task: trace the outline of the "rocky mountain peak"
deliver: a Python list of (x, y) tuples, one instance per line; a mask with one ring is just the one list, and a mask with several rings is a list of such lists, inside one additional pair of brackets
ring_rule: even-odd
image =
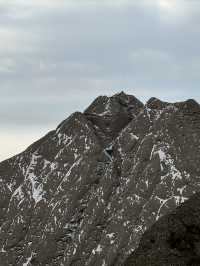
[(87, 114), (105, 117), (109, 116), (113, 116), (122, 112), (133, 116), (137, 114), (139, 109), (143, 108), (143, 104), (135, 97), (131, 95), (125, 94), (123, 91), (119, 93), (109, 97), (107, 96), (100, 96), (96, 98), (90, 106), (86, 109), (84, 113)]
[(93, 103), (86, 109), (84, 113), (88, 119), (92, 122), (98, 135), (102, 142), (106, 145), (114, 139), (117, 135), (133, 118), (137, 116), (137, 115), (143, 107), (143, 103), (142, 103), (135, 97), (131, 95), (128, 95), (122, 92), (109, 97), (105, 96), (101, 96), (95, 99)]
[(196, 112), (199, 113), (200, 111), (200, 106), (198, 102), (193, 99), (188, 99), (188, 100), (181, 102), (179, 102), (175, 103), (175, 107), (176, 106), (182, 110), (185, 111), (196, 113)]
[[(135, 261), (134, 256), (138, 256), (137, 249), (144, 233), (162, 219), (167, 224), (164, 218), (200, 190), (199, 178), (200, 174), (200, 119), (199, 104), (193, 100), (177, 103), (167, 103), (152, 97), (145, 106), (135, 97), (121, 92), (110, 97), (106, 96), (100, 96), (83, 112), (75, 112), (55, 129), (33, 144), (20, 154), (0, 163), (0, 265), (5, 266), (55, 266), (59, 265), (68, 266), (122, 266), (133, 251), (128, 265), (133, 266)], [(167, 243), (156, 242), (149, 247), (148, 254), (152, 254), (157, 243), (161, 243), (163, 249)], [(138, 265), (149, 266), (140, 256)], [(198, 249), (195, 253), (195, 261), (199, 253)], [(194, 246), (198, 248), (198, 242)], [(141, 244), (142, 250), (145, 245)], [(193, 250), (189, 249), (190, 255)]]
[(166, 102), (154, 97), (153, 97), (149, 99), (146, 104), (146, 107), (151, 109), (154, 110), (160, 110), (171, 107), (176, 107), (181, 110), (187, 110), (185, 109), (192, 111), (199, 111), (200, 107), (199, 103), (193, 99), (189, 99), (185, 101), (177, 102), (174, 103)]
[(171, 105), (170, 103), (162, 101), (160, 99), (153, 97), (151, 98), (147, 101), (146, 106), (151, 109), (156, 109), (160, 110), (165, 108), (170, 105)]

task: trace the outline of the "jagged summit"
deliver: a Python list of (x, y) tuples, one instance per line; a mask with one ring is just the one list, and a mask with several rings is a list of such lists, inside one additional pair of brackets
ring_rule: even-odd
[(144, 107), (143, 106), (143, 104), (135, 97), (131, 95), (126, 94), (123, 92), (114, 95), (110, 97), (106, 96), (100, 96), (96, 98), (90, 106), (86, 109), (84, 113), (87, 114), (91, 114), (93, 115), (106, 117), (107, 116), (112, 116), (121, 112), (127, 112), (130, 116), (133, 115), (133, 116), (139, 111), (136, 109)]
[(196, 109), (197, 111), (200, 107), (199, 103), (193, 99), (189, 99), (184, 101), (178, 102), (174, 102), (174, 103), (163, 101), (155, 97), (153, 97), (149, 99), (146, 104), (147, 107), (153, 109), (161, 109), (159, 110), (166, 108), (170, 106), (174, 106), (178, 108), (189, 109), (194, 110)]
[(192, 100), (179, 103), (166, 103), (152, 97), (145, 106), (135, 97), (122, 92), (109, 97), (100, 95), (83, 113), (76, 112), (66, 119), (54, 130), (38, 141), (33, 144), (20, 154), (0, 163), (0, 265), (5, 266), (55, 266), (59, 265), (68, 266), (122, 266), (131, 253), (136, 250), (143, 234), (147, 230), (162, 217), (169, 214), (178, 206), (189, 199), (194, 193), (200, 191), (199, 179), (200, 175), (200, 119), (199, 104)]
[(170, 105), (172, 105), (171, 103), (165, 102), (160, 100), (160, 99), (153, 97), (151, 98), (147, 101), (146, 106), (151, 109), (158, 109), (160, 110), (165, 108)]
[(195, 113), (197, 112), (198, 114), (200, 111), (200, 106), (198, 102), (193, 99), (189, 99), (187, 100), (182, 102), (178, 102), (174, 104), (176, 106), (181, 109), (185, 111), (187, 111)]
[(110, 97), (104, 96), (99, 97), (86, 109), (84, 113), (90, 121), (94, 124), (97, 134), (103, 143), (106, 145), (114, 139), (117, 135), (133, 118), (137, 116), (137, 115), (143, 107), (143, 104), (135, 97), (131, 95), (128, 95), (123, 92), (121, 92)]

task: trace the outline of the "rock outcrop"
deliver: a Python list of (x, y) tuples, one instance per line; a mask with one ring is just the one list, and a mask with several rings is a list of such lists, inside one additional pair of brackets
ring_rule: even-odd
[(200, 193), (196, 193), (196, 194), (169, 214), (159, 219), (148, 231), (144, 233), (139, 246), (127, 260), (124, 266), (147, 266), (151, 265), (158, 266), (172, 266), (170, 265), (179, 266), (196, 266), (200, 265)]

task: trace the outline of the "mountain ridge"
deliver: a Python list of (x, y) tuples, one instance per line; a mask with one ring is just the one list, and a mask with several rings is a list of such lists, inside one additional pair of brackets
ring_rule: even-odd
[(200, 168), (196, 167), (200, 158), (199, 146), (200, 118), (200, 107), (198, 103), (192, 100), (172, 104), (161, 101), (152, 97), (145, 105), (135, 98), (122, 92), (110, 97), (100, 96), (82, 113), (76, 112), (59, 124), (57, 128), (16, 156), (0, 163), (1, 200), (0, 211), (1, 216), (0, 225), (0, 258), (4, 265), (36, 265), (40, 266), (67, 265), (93, 265), (97, 266), (122, 265), (128, 256), (137, 248), (143, 233), (155, 223), (161, 217), (169, 213), (199, 190), (198, 176), (200, 176)]

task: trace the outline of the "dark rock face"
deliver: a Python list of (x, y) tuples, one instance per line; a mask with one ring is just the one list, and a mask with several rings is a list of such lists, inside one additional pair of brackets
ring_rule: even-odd
[(142, 103), (132, 95), (127, 95), (123, 92), (115, 95), (111, 97), (103, 96), (98, 97), (85, 111), (86, 116), (93, 124), (96, 132), (103, 145), (108, 144), (115, 138), (117, 137), (119, 132), (135, 117), (136, 117), (139, 112), (143, 107)]
[(171, 213), (159, 219), (148, 231), (144, 233), (139, 246), (126, 262), (124, 265), (127, 266), (147, 266), (151, 265), (160, 266), (169, 266), (173, 265), (178, 266), (178, 265), (185, 266), (196, 266), (200, 265), (200, 193), (197, 194), (184, 203)]
[(32, 145), (24, 152), (0, 164), (0, 262), (4, 265), (28, 266), (32, 265), (45, 266), (69, 265), (74, 266), (121, 266), (130, 254), (136, 249), (143, 234), (150, 227), (161, 217), (169, 213), (200, 189), (199, 177), (200, 173), (200, 105), (193, 100), (172, 104), (163, 102), (152, 97), (145, 106), (133, 96), (121, 93), (110, 97), (99, 97), (82, 113), (76, 112), (58, 126), (56, 130), (49, 133), (43, 138)]

